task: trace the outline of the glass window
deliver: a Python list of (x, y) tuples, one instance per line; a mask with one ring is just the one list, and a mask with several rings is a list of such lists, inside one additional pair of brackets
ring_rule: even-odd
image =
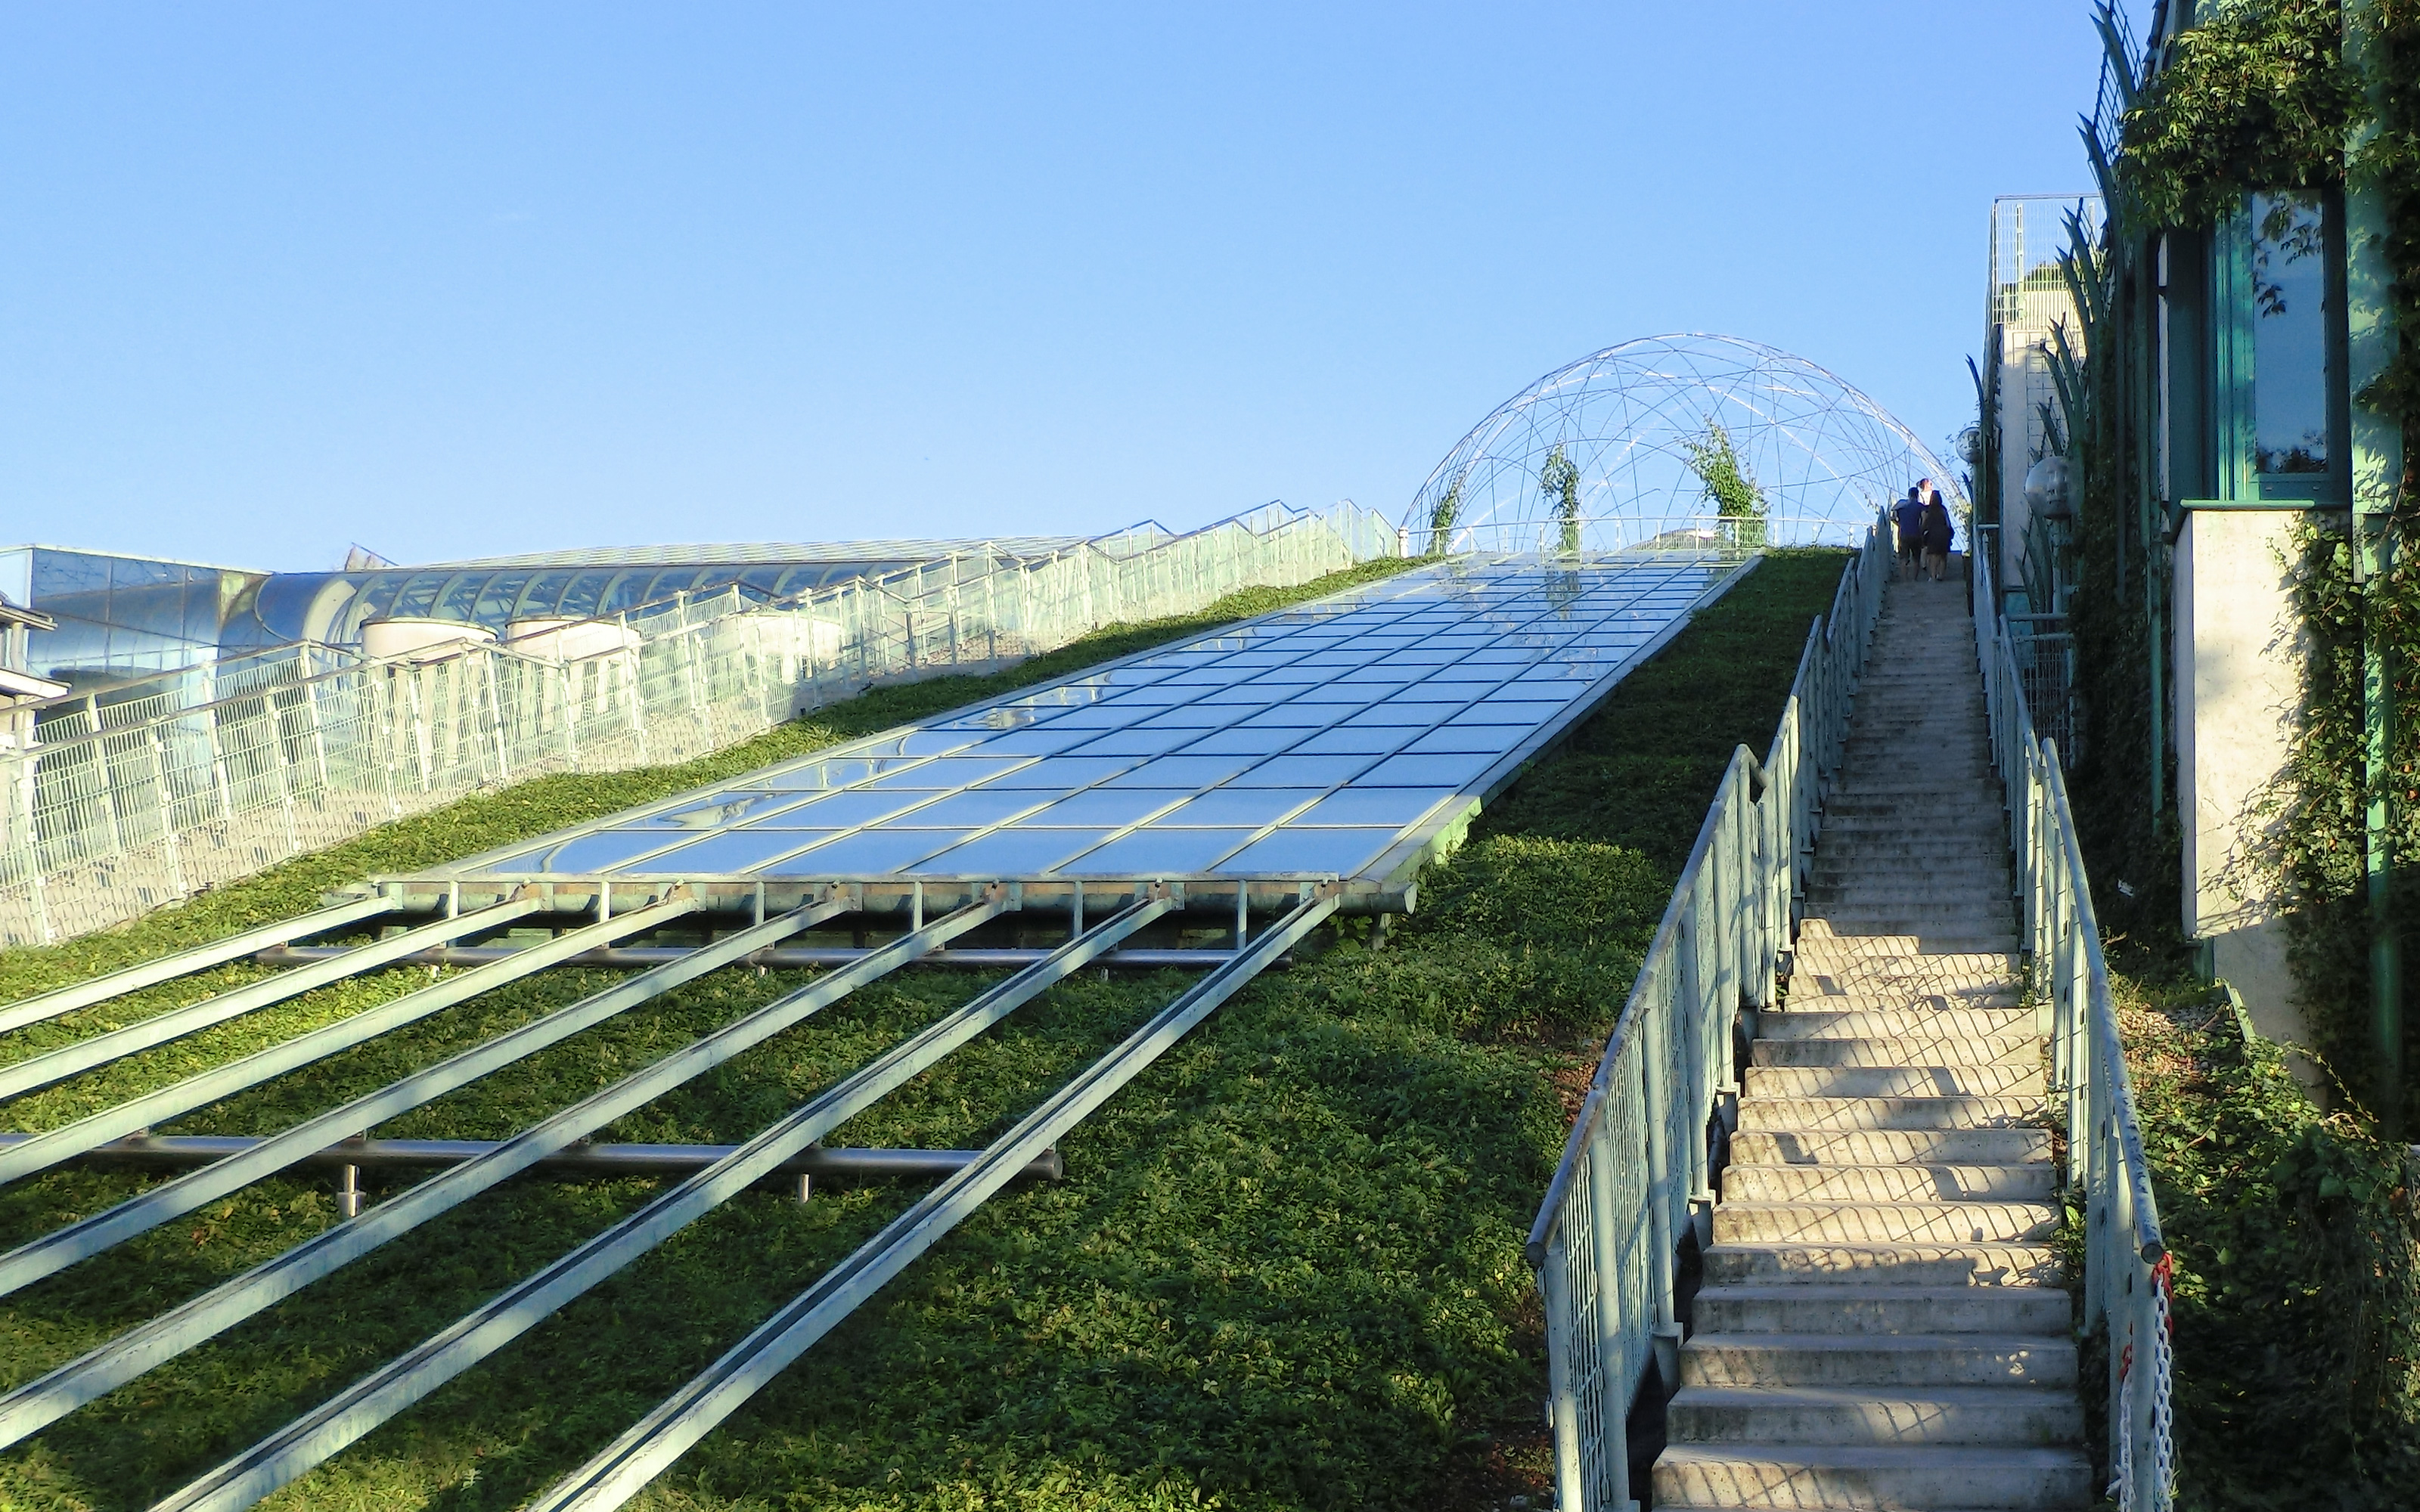
[(2257, 474), (2324, 475), (2330, 471), (2328, 332), (2332, 317), (2323, 219), (2317, 196), (2280, 193), (2253, 195), (2251, 276), (2253, 301), (2253, 401), (2255, 470)]

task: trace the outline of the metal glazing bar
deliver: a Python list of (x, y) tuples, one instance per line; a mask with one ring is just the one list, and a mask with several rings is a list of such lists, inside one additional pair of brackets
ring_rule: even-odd
[(288, 1482), (527, 1331), (719, 1205), (799, 1156), (829, 1132), (1070, 974), (1109, 946), (1171, 908), (1164, 896), (1129, 908), (896, 1047), (798, 1109), (742, 1147), (476, 1309), (406, 1354), (359, 1381), (194, 1486), (224, 1484), (227, 1489), (208, 1495), (240, 1500), (169, 1501), (162, 1505), (242, 1505)]
[(547, 908), (545, 901), (532, 894), (349, 950), (344, 955), (104, 1033), (0, 1068), (0, 1099), (13, 1097), (344, 979), (393, 963), (396, 959), (462, 935), (497, 927)]
[(448, 1169), (351, 1221), (332, 1227), (209, 1292), (154, 1318), (0, 1399), (0, 1443), (12, 1443), (49, 1421), (227, 1329), (377, 1247), (512, 1177), (598, 1128), (726, 1061), (932, 949), (1007, 911), (1012, 906), (1002, 892), (998, 892), (886, 947), (874, 958), (832, 973), (751, 1013), (537, 1123), (484, 1156)]
[(53, 1018), (301, 938), (396, 910), (398, 904), (392, 899), (375, 896), (266, 926), (2, 1007), (0, 1007), (0, 1033)]
[(980, 1161), (943, 1182), (598, 1455), (532, 1504), (532, 1512), (597, 1512), (621, 1505), (858, 1306), (1006, 1184), (1015, 1171), (1081, 1121), (1266, 965), (1336, 910), (1333, 895), (1299, 904), (1210, 977), (1196, 984), (988, 1147)]
[[(336, 1141), (409, 1111), (744, 955), (755, 945), (844, 911), (845, 903), (827, 903), (769, 921), (664, 968), (624, 981), (260, 1141), (214, 1165), (155, 1187), (81, 1222), (57, 1229), (0, 1257), (0, 1296), (262, 1178)], [(302, 1062), (420, 1017), (554, 963), (513, 961), (479, 970), (261, 1053), (258, 1057)], [(242, 1060), (51, 1134), (33, 1136), (18, 1146), (0, 1146), (0, 1170), (9, 1170), (23, 1149), (106, 1119), (101, 1133), (135, 1118), (135, 1130), (226, 1095), (213, 1078), (235, 1072), (246, 1086), (275, 1072)], [(643, 932), (694, 910), (694, 903), (679, 900), (594, 925), (556, 943), (566, 955), (582, 949), (581, 936)], [(101, 1148), (87, 1130), (70, 1153), (86, 1153)], [(161, 1099), (184, 1104), (163, 1111), (148, 1104)], [(54, 1149), (49, 1161), (68, 1158)]]

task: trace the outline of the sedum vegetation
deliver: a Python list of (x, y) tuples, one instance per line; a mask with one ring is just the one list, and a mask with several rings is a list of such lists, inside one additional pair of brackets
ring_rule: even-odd
[[(1423, 910), (1376, 943), (1367, 921), (1342, 921), (1296, 964), (1239, 995), (1066, 1140), (1067, 1180), (1003, 1194), (831, 1335), (634, 1504), (654, 1508), (1420, 1508), (1489, 1505), (1544, 1488), (1543, 1366), (1532, 1283), (1519, 1250), (1575, 1101), (1734, 745), (1766, 746), (1810, 620), (1830, 603), (1841, 553), (1776, 553), (1645, 667), (1422, 881)], [(768, 1188), (736, 1200), (271, 1501), (279, 1507), (509, 1508), (576, 1465), (905, 1206), (903, 1188), (820, 1186), (810, 1203)], [(46, 1509), (141, 1507), (653, 1196), (656, 1180), (510, 1182), (0, 1455), (0, 1505)], [(999, 678), (888, 688), (687, 768), (536, 782), (402, 824), (101, 938), (0, 960), (0, 1000), (305, 906), (332, 883), (503, 842), (1187, 632), (1208, 620), (1116, 632)], [(0, 1303), (0, 1383), (17, 1384), (336, 1221), (326, 1180), (271, 1180)], [(1193, 979), (1168, 973), (1070, 980), (834, 1134), (833, 1144), (979, 1146)], [(601, 1134), (607, 1139), (737, 1140), (996, 978), (938, 969), (899, 973)], [(809, 979), (720, 972), (385, 1127), (391, 1136), (497, 1137)], [(611, 973), (557, 971), (489, 995), (181, 1120), (179, 1132), (265, 1132), (612, 981)], [(400, 970), (305, 999), (285, 1022), (224, 1027), (0, 1112), (29, 1128), (132, 1090), (427, 980)], [(119, 1200), (155, 1177), (70, 1169), (0, 1189), (0, 1245)]]

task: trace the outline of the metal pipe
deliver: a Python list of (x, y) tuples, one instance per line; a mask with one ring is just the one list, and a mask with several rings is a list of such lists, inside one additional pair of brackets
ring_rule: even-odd
[[(1208, 968), (1224, 964), (1233, 952), (1221, 949), (1130, 948), (1108, 952), (1091, 964), (1099, 966), (1154, 969), (1168, 967)], [(788, 947), (759, 949), (740, 964), (772, 969), (848, 965), (868, 956), (870, 949), (851, 947)], [(978, 948), (935, 950), (919, 959), (919, 964), (980, 969), (1027, 966), (1050, 956), (1051, 949), (1040, 948)], [(572, 967), (650, 967), (689, 957), (697, 948), (642, 946), (585, 950), (560, 963)], [(526, 947), (445, 947), (418, 952), (396, 963), (401, 964), (475, 965), (509, 959)], [(274, 949), (258, 956), (266, 964), (280, 964), (322, 959), (322, 947)], [(1280, 967), (1292, 964), (1290, 955), (1272, 964)]]
[[(1088, 957), (1170, 908), (1166, 896), (1140, 903), (901, 1045), (757, 1135), (738, 1151), (699, 1173), (402, 1355), (158, 1504), (154, 1510), (242, 1507), (283, 1486), (491, 1353), (757, 1180), (1047, 988), (1080, 969)], [(990, 1168), (996, 1146), (943, 1184), (944, 1192)], [(1017, 1169), (1042, 1151), (1022, 1150)]]
[[(814, 924), (845, 909), (847, 903), (833, 900), (783, 918), (671, 964), (639, 975), (303, 1121), (204, 1169), (151, 1188), (103, 1211), (35, 1239), (0, 1257), (0, 1296), (267, 1176), (349, 1134), (377, 1126), (731, 962), (753, 945)], [(47, 1135), (21, 1136), (23, 1150), (0, 1142), (0, 1173), (14, 1170), (43, 1155), (53, 1162), (99, 1148), (116, 1135), (146, 1128), (225, 1095), (225, 1082), (249, 1086), (286, 1063), (297, 1063), (395, 1026), (379, 1018), (421, 1003), (429, 1011), (550, 964), (543, 960), (489, 967), (261, 1053), (257, 1057), (209, 1072)], [(664, 917), (643, 911), (591, 927), (596, 934), (644, 931)]]
[[(396, 910), (398, 904), (390, 898), (373, 897), (302, 916), (1, 1007), (0, 1033), (53, 1018), (247, 955)], [(330, 958), (342, 953), (339, 948), (324, 949)]]
[[(981, 1160), (941, 1183), (599, 1454), (533, 1503), (533, 1512), (598, 1512), (620, 1506), (856, 1308), (997, 1192), (1034, 1154), (1051, 1146), (1258, 974), (1264, 964), (1335, 912), (1333, 896), (1301, 903), (1230, 963), (1187, 991), (986, 1149)], [(158, 1512), (210, 1504), (179, 1497), (163, 1504)]]
[(441, 920), (405, 933), (344, 951), (265, 981), (206, 998), (199, 1002), (0, 1068), (0, 1099), (13, 1097), (371, 969), (388, 965), (403, 956), (458, 936), (502, 926), (546, 908), (546, 903), (533, 893), (456, 918)]
[[(556, 1177), (690, 1174), (726, 1160), (743, 1147), (707, 1144), (575, 1144), (526, 1166), (526, 1173)], [(768, 1176), (866, 1177), (948, 1177), (978, 1159), (980, 1150), (810, 1147), (769, 1169)], [(421, 1139), (362, 1140), (330, 1145), (288, 1164), (288, 1169), (421, 1168), (457, 1165), (493, 1153), (499, 1141)], [(248, 1153), (268, 1141), (246, 1136), (136, 1136), (119, 1139), (88, 1151), (80, 1159), (91, 1163), (170, 1168), (208, 1165)], [(1030, 1179), (1062, 1180), (1065, 1172), (1063, 1159), (1054, 1149), (1036, 1156), (1020, 1173)], [(0, 1134), (0, 1149), (28, 1136)]]
[(243, 1274), (117, 1335), (91, 1351), (0, 1397), (0, 1447), (16, 1442), (66, 1413), (255, 1315), (358, 1257), (580, 1141), (583, 1136), (816, 1013), (854, 990), (1009, 909), (1007, 899), (997, 893), (884, 949), (867, 961), (827, 975), (549, 1117), (485, 1155), (447, 1169), (351, 1222), (333, 1227)]

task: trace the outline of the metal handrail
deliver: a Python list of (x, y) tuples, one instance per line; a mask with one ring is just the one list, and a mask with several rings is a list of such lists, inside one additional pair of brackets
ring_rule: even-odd
[(1740, 1011), (1775, 1001), (1776, 957), (1788, 947), (1811, 860), (1823, 783), (1839, 764), (1853, 697), (1895, 557), (1879, 517), (1840, 578), (1830, 614), (1814, 622), (1769, 753), (1761, 764), (1746, 747), (1736, 748), (1599, 1065), (1526, 1246), (1544, 1303), (1557, 1502), (1562, 1512), (1614, 1512), (1632, 1506), (1625, 1422), (1652, 1359), (1666, 1383), (1677, 1380), (1676, 1250), (1683, 1224), (1705, 1235), (1713, 1203), (1713, 1154), (1705, 1132), (1737, 1096), (1732, 1029)]
[[(2108, 1424), (2112, 1481), (2108, 1492), (2123, 1508), (2164, 1512), (2173, 1502), (2171, 1267), (2162, 1232), (2085, 865), (2055, 742), (2038, 737), (2024, 700), (2005, 617), (1983, 612), (1975, 617), (1977, 654), (1985, 687), (1993, 757), (2004, 785), (2024, 943), (2037, 975), (2051, 1047), (2051, 1085), (2067, 1144), (2067, 1185), (2084, 1201), (2086, 1250), (2082, 1335), (2103, 1334), (2109, 1342)], [(1995, 603), (1988, 560), (1975, 563), (1977, 605)]]

